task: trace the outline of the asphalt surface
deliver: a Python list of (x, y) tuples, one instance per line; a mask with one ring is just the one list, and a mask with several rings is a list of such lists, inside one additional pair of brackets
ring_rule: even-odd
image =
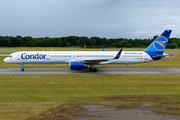
[(87, 69), (79, 70), (71, 70), (68, 68), (25, 68), (25, 71), (23, 72), (21, 72), (20, 68), (0, 68), (0, 74), (180, 74), (180, 68), (97, 68), (98, 70), (98, 72), (91, 72)]
[(0, 56), (8, 56), (10, 54), (0, 54)]
[[(113, 106), (94, 105), (93, 105), (85, 105), (81, 106), (83, 109), (83, 111), (80, 111), (76, 113), (76, 117), (72, 117), (68, 120), (180, 120), (180, 116), (167, 115), (159, 114), (156, 113), (152, 110), (156, 110), (156, 108), (152, 108), (144, 107), (145, 106), (138, 108), (120, 108)], [(87, 117), (81, 117), (83, 116), (89, 116)]]

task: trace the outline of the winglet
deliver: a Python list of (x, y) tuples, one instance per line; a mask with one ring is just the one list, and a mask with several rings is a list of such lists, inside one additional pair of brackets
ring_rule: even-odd
[(104, 48), (101, 50), (104, 51)]
[(119, 59), (120, 55), (121, 55), (122, 49), (118, 52), (118, 54), (112, 59)]

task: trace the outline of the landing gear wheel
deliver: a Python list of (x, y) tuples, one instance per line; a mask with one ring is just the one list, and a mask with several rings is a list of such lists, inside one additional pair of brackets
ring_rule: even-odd
[(93, 72), (93, 70), (90, 66), (89, 68), (90, 72)]
[(90, 72), (97, 72), (97, 69), (95, 67), (94, 69), (91, 67), (89, 67)]
[(97, 71), (96, 67), (93, 71), (93, 72), (97, 72)]
[(24, 68), (21, 68), (22, 73), (24, 70)]
[(23, 72), (24, 71), (23, 64), (19, 64), (21, 65), (21, 71)]
[(90, 68), (89, 66), (89, 70), (92, 70), (91, 66)]

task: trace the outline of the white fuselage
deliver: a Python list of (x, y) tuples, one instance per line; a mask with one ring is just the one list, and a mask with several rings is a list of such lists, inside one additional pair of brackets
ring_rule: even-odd
[(123, 51), (118, 59), (112, 59), (117, 55), (118, 51), (41, 51), (20, 51), (22, 52), (17, 52), (10, 54), (6, 59), (5, 57), (4, 62), (8, 63), (21, 64), (68, 64), (73, 61), (82, 62), (85, 60), (95, 60), (108, 59), (108, 61), (104, 61), (95, 63), (95, 65), (100, 64), (134, 64), (148, 62), (153, 61), (153, 60), (146, 52), (140, 51), (141, 52), (135, 51)]

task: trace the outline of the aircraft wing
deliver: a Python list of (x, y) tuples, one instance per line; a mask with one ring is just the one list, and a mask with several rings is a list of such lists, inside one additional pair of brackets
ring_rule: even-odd
[(115, 59), (119, 59), (120, 55), (121, 55), (122, 49), (121, 49), (113, 59), (97, 59), (85, 60), (81, 61), (87, 64), (97, 63), (111, 60)]

